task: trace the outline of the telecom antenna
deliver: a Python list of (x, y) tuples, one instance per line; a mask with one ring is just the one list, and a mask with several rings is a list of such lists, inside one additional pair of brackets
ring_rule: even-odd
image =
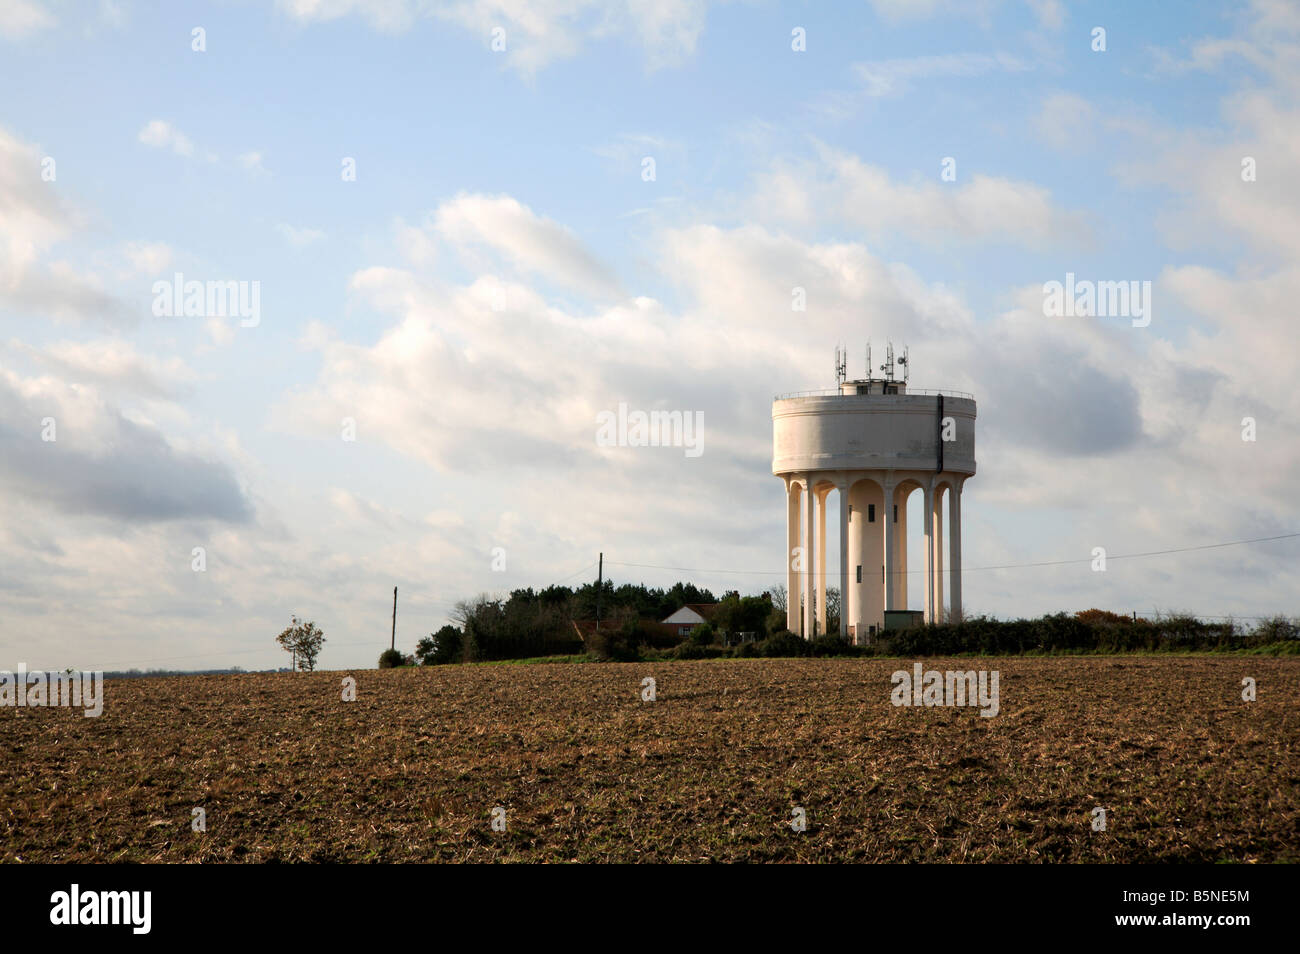
[(835, 352), (835, 362), (837, 386), (843, 384), (846, 378), (846, 350), (837, 345)]
[(910, 375), (910, 366), (908, 358), (908, 346), (905, 345), (903, 351), (903, 356), (898, 359), (898, 364), (903, 366), (904, 381), (905, 385), (909, 381)]
[(869, 381), (872, 377), (872, 369), (871, 346), (869, 338), (866, 344), (866, 376)]
[(889, 382), (894, 382), (894, 353), (892, 341), (887, 343), (887, 355), (886, 362), (882, 365), (880, 369), (885, 372), (885, 380)]

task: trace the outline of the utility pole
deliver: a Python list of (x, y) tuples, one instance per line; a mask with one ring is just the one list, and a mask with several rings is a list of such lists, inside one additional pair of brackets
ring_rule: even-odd
[(598, 632), (600, 628), (600, 615), (601, 593), (603, 586), (603, 552), (600, 552), (598, 566), (598, 581), (596, 599), (596, 628)]
[(395, 649), (395, 628), (397, 604), (397, 593), (398, 589), (395, 585), (394, 590), (393, 612), (392, 619), (392, 632), (390, 644), (390, 649)]

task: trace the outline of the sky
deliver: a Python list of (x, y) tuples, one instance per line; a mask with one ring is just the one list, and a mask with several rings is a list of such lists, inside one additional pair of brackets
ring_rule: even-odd
[[(785, 3), (756, 0), (232, 0), (212, 3), (0, 0), (0, 355), (0, 668), (268, 668), (288, 663), (273, 638), (296, 613), (325, 630), (321, 668), (370, 667), (390, 639), (392, 588), (398, 586), (397, 645), (409, 652), (467, 596), (595, 579), (597, 554), (614, 581), (757, 592), (784, 580), (785, 489), (771, 471), (771, 401), (777, 393), (834, 386), (834, 347), (848, 348), (850, 377), (862, 376), (865, 344), (909, 346), (912, 385), (975, 394), (978, 473), (963, 490), (964, 610), (1006, 617), (1090, 608), (1245, 617), (1298, 613), (1300, 539), (1185, 550), (1300, 531), (1296, 302), (1300, 290), (1300, 4), (1277, 1), (1160, 4), (999, 0), (879, 0)], [(702, 448), (602, 446), (596, 420), (619, 407), (702, 414)], [(1089, 281), (1151, 283), (1148, 318), (1048, 314), (1045, 284)], [(244, 310), (224, 315), (204, 297), (170, 315), (176, 277), (244, 292)], [(1094, 547), (1110, 556), (1105, 572), (1092, 570)]]

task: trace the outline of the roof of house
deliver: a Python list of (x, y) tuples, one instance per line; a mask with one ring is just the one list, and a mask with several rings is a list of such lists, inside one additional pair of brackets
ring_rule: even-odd
[(711, 619), (718, 605), (697, 603), (695, 604), (685, 604), (667, 617), (662, 622), (668, 624), (682, 624), (697, 623)]

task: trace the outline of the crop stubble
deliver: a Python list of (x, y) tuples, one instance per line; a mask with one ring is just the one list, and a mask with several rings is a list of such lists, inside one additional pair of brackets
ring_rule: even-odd
[[(0, 710), (0, 857), (7, 861), (748, 861), (1187, 862), (1300, 860), (1300, 765), (1296, 762), (1300, 659), (1199, 657), (925, 659), (925, 668), (1000, 670), (1001, 713), (982, 719), (977, 709), (903, 708), (890, 705), (890, 674), (913, 660), (838, 659), (436, 667), (427, 669), (109, 680), (101, 718), (55, 709)], [(647, 675), (657, 679), (657, 702), (642, 702), (639, 683)], [(1258, 679), (1258, 701), (1241, 701), (1241, 677)], [(344, 675), (357, 678), (357, 702), (340, 700)], [(1092, 831), (1093, 806), (1106, 808), (1107, 831)], [(207, 832), (190, 830), (194, 807), (206, 810)], [(491, 830), (490, 811), (507, 809), (505, 832)], [(796, 805), (807, 812), (806, 832), (789, 825)]]

